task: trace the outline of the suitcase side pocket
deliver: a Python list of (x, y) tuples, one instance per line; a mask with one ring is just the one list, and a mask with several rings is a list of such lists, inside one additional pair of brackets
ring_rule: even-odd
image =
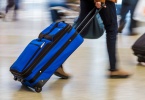
[(44, 41), (39, 41), (36, 39), (34, 40), (33, 40), (28, 44), (24, 50), (20, 55), (18, 58), (11, 67), (12, 70), (16, 70), (16, 71), (20, 72), (24, 71), (22, 70), (25, 69), (25, 68), (31, 61), (38, 52), (42, 47), (45, 43)]

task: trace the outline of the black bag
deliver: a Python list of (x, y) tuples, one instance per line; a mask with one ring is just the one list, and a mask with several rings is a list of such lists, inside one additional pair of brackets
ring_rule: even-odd
[[(89, 19), (93, 18), (93, 20), (91, 20), (91, 21), (81, 33), (81, 36), (84, 38), (91, 39), (95, 39), (99, 38), (103, 35), (104, 31), (105, 31), (103, 22), (99, 14), (99, 12), (101, 9), (97, 10), (95, 10), (95, 13), (93, 10), (89, 13), (93, 13), (94, 14), (88, 14), (91, 16), (88, 16), (88, 20)], [(73, 25), (75, 27), (79, 27), (77, 26), (81, 24), (80, 23), (79, 20), (76, 20)], [(87, 22), (83, 22), (85, 23), (80, 25), (86, 25)], [(83, 26), (78, 26), (81, 27)], [(93, 8), (95, 9), (97, 8)]]

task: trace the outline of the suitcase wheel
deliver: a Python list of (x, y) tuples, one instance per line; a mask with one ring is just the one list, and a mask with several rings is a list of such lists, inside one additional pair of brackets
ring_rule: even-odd
[(17, 81), (23, 82), (24, 80), (21, 78), (17, 78), (19, 77), (14, 76), (14, 80)]
[(42, 91), (42, 88), (40, 87), (36, 87), (34, 88), (37, 93), (38, 91), (38, 93)]
[(140, 58), (137, 59), (137, 60), (139, 63), (144, 61)]
[(17, 77), (14, 77), (14, 80), (17, 81)]

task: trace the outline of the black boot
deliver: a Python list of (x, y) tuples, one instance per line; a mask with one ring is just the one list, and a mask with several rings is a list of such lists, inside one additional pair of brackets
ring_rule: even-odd
[(121, 22), (118, 28), (118, 33), (122, 33), (122, 31), (125, 26), (126, 22), (122, 22), (122, 24)]

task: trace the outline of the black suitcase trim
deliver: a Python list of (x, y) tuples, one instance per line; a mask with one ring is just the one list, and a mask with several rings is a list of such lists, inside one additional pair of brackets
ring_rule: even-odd
[(45, 66), (40, 69), (36, 74), (29, 82), (32, 83), (48, 68), (48, 66), (50, 66), (53, 61), (63, 52), (66, 48), (75, 38), (78, 34), (78, 32), (74, 32), (76, 33), (72, 35), (74, 36), (71, 36), (68, 40), (56, 54), (47, 62)]

